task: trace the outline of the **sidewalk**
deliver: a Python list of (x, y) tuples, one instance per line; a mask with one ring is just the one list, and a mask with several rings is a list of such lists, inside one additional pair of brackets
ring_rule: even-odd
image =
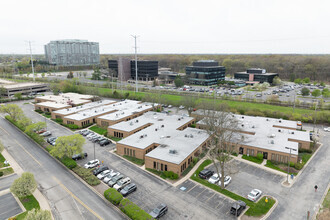
[(171, 184), (175, 187), (176, 187), (184, 182), (188, 179), (189, 179), (192, 174), (193, 176), (193, 174), (198, 168), (201, 164), (202, 163), (206, 160), (206, 157), (204, 157), (200, 160), (199, 160), (197, 164), (195, 164), (195, 165), (190, 171), (190, 172), (183, 177), (173, 184)]
[[(16, 173), (20, 176), (24, 171), (17, 163), (13, 157), (4, 149), (2, 153), (2, 154), (6, 159), (9, 163), (11, 168), (12, 167), (14, 169), (15, 173)], [(39, 202), (40, 208), (44, 210), (49, 210), (52, 214), (51, 209), (47, 200), (43, 195), (38, 189), (36, 189), (33, 194), (33, 195), (37, 200)], [(53, 216), (52, 217), (53, 219)]]

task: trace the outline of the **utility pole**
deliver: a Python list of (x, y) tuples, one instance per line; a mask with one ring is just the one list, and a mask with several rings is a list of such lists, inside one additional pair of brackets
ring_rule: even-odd
[(293, 112), (294, 114), (295, 107), (296, 95), (296, 91), (294, 89), (294, 99), (293, 108)]
[(135, 42), (135, 47), (134, 45), (135, 53), (135, 70), (136, 86), (136, 92), (138, 92), (138, 80), (137, 65), (137, 45), (136, 40), (138, 36), (136, 35), (130, 35), (134, 38)]
[[(121, 89), (121, 93), (123, 96), (122, 80), (123, 82), (123, 71), (122, 67), (123, 69), (122, 62), (122, 58), (120, 55), (119, 60), (119, 68), (118, 72), (120, 73), (120, 78), (121, 84), (120, 82)], [(119, 75), (118, 78), (119, 80)]]
[(32, 56), (31, 41), (28, 41), (29, 43), (30, 55), (32, 68), (33, 80), (34, 81), (35, 81), (34, 66)]
[(315, 133), (316, 116), (317, 116), (317, 106), (318, 102), (316, 99), (315, 106), (314, 119), (313, 133), (314, 131)]
[(288, 165), (287, 178), (287, 182), (289, 185), (289, 170), (291, 155), (291, 151), (298, 151), (296, 149), (288, 147), (285, 147), (285, 149), (289, 149), (290, 151), (288, 161)]

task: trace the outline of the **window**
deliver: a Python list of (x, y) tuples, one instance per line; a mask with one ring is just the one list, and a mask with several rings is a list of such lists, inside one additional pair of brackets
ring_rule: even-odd
[(153, 168), (156, 169), (156, 162), (154, 160), (153, 164)]
[(165, 163), (165, 171), (167, 171), (167, 165)]
[(132, 149), (130, 149), (130, 154), (128, 155), (132, 156)]
[(128, 154), (126, 152), (126, 148), (124, 148), (124, 155)]
[(163, 164), (161, 164), (161, 171), (163, 171)]
[(133, 150), (133, 157), (135, 157), (135, 150)]

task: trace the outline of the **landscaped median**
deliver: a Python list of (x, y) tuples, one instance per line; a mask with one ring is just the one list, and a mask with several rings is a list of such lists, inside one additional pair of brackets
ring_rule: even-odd
[(36, 199), (33, 195), (29, 195), (29, 196), (19, 198), (19, 199), (26, 210), (26, 211), (18, 215), (13, 219), (18, 220), (23, 220), (26, 216), (29, 210), (35, 209), (39, 210), (40, 208), (39, 202)]
[(122, 195), (116, 190), (112, 188), (110, 188), (104, 192), (104, 197), (113, 204), (119, 207), (119, 209), (129, 217), (134, 220), (149, 220), (153, 219), (149, 214), (134, 203), (128, 199), (124, 199)]
[[(255, 203), (243, 197), (225, 189), (222, 189), (220, 186), (213, 184), (210, 183), (206, 180), (199, 178), (198, 174), (201, 171), (207, 166), (211, 164), (212, 162), (211, 160), (207, 159), (201, 164), (195, 172), (190, 178), (195, 181), (218, 192), (222, 194), (235, 200), (239, 200), (243, 201), (250, 207), (245, 213), (245, 215), (256, 217), (260, 217), (266, 214), (272, 207), (275, 203), (274, 199), (270, 197), (267, 197), (268, 202), (265, 201), (266, 197), (262, 197), (259, 201)], [(228, 209), (230, 208), (229, 206)]]

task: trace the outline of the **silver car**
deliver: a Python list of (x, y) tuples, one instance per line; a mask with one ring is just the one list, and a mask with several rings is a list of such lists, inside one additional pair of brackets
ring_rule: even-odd
[(257, 189), (253, 189), (248, 195), (248, 199), (251, 201), (256, 202), (260, 197), (262, 193), (262, 191)]

